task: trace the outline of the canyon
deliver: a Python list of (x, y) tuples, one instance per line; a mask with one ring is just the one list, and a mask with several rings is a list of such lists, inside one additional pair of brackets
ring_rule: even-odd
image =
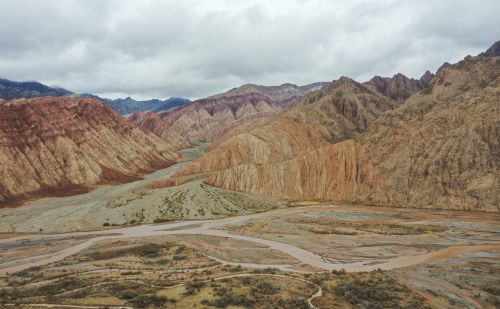
[(325, 0), (290, 1), (74, 0), (0, 1), (0, 308), (26, 309), (500, 309), (500, 18), (500, 0), (467, 1)]
[(268, 308), (270, 303), (279, 308), (497, 308), (499, 303), (500, 207), (500, 41), (478, 56), (468, 56), (455, 64), (445, 63), (434, 74), (427, 70), (418, 80), (399, 73), (389, 77), (376, 76), (364, 83), (345, 76), (332, 81), (299, 86), (288, 83), (277, 86), (246, 84), (223, 93), (192, 101), (180, 99), (137, 101), (130, 98), (110, 100), (91, 95), (82, 95), (37, 83), (15, 83), (0, 79), (0, 124), (0, 305), (12, 308), (64, 307), (79, 308)]

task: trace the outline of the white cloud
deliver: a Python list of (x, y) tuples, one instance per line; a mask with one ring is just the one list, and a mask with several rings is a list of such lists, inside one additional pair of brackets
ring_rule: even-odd
[(0, 76), (15, 80), (36, 80), (65, 87), (73, 91), (97, 93), (103, 95), (129, 95), (140, 98), (179, 96), (197, 98), (210, 95), (248, 82), (268, 85), (289, 82), (300, 84), (333, 79), (346, 75), (358, 80), (365, 80), (376, 74), (391, 75), (400, 72), (417, 78), (427, 69), (434, 70), (445, 61), (456, 61), (468, 54), (477, 54), (500, 38), (500, 2), (496, 0), (467, 1), (463, 0), (423, 1), (409, 0), (405, 1), (387, 0), (383, 1), (269, 0), (213, 0), (209, 1), (155, 0), (28, 0), (22, 1), (0, 0)]

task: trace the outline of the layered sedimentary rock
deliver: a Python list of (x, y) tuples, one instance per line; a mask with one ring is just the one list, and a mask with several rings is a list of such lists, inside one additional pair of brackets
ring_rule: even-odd
[(190, 143), (186, 139), (181, 136), (166, 123), (166, 121), (159, 117), (155, 112), (151, 111), (144, 111), (135, 113), (128, 118), (127, 121), (132, 124), (139, 126), (143, 131), (152, 133), (159, 137), (171, 147), (171, 148), (176, 150), (189, 147)]
[[(220, 187), (298, 199), (321, 199), (390, 206), (459, 209), (498, 211), (499, 200), (500, 130), (500, 58), (487, 58), (475, 57), (442, 69), (427, 88), (412, 96), (407, 102), (391, 111), (391, 101), (385, 102), (366, 87), (362, 88), (352, 80), (344, 79), (308, 96), (279, 118), (264, 126), (228, 139), (176, 175), (207, 174), (206, 183)], [(360, 130), (353, 136), (342, 132), (352, 132), (353, 128)], [(350, 104), (338, 104), (348, 97)], [(350, 128), (344, 131), (341, 124)]]
[(500, 58), (483, 58), (475, 57), (442, 69), (427, 89), (410, 98), (405, 104), (381, 117), (375, 126), (358, 140), (357, 144), (361, 146), (379, 171), (385, 183), (384, 190), (372, 195), (366, 202), (378, 204), (417, 207), (437, 207), (441, 208), (497, 211), (500, 200), (499, 184), (500, 148), (499, 144), (500, 130)]
[(370, 81), (364, 83), (367, 87), (384, 95), (394, 100), (399, 101), (405, 100), (414, 94), (428, 86), (430, 82), (434, 75), (427, 70), (420, 79), (409, 78), (404, 75), (400, 73), (396, 74), (392, 78), (388, 77), (383, 77), (377, 76), (373, 77)]
[(53, 194), (68, 194), (74, 191), (80, 191), (96, 184), (122, 182), (136, 179), (146, 173), (173, 163), (177, 156), (171, 147), (155, 135), (150, 133), (146, 134), (137, 127), (128, 123), (125, 119), (98, 100), (92, 99), (60, 97), (45, 97), (33, 99), (20, 99), (0, 102), (0, 202), (11, 203), (29, 198)]
[(323, 83), (318, 83), (300, 87), (290, 84), (269, 87), (248, 84), (218, 95), (195, 101), (184, 107), (175, 109), (160, 115), (176, 132), (188, 139), (195, 139), (209, 141), (214, 141), (223, 136), (233, 135), (228, 132), (237, 127), (248, 127), (267, 120), (281, 112), (309, 92), (320, 89)]
[(395, 107), (396, 103), (390, 99), (347, 77), (341, 77), (340, 79), (324, 86), (321, 90), (312, 93), (299, 102), (290, 110), (284, 116), (292, 118), (298, 122), (310, 124), (320, 131), (327, 140), (332, 143), (355, 137), (368, 129), (374, 121), (386, 111)]
[(346, 77), (342, 77), (301, 100), (288, 111), (269, 123), (243, 134), (236, 135), (220, 143), (203, 157), (195, 161), (176, 175), (181, 176), (209, 172), (206, 182), (216, 186), (242, 191), (300, 199), (329, 199), (333, 196), (343, 201), (351, 196), (360, 196), (368, 193), (381, 184), (376, 172), (368, 162), (365, 166), (357, 163), (366, 159), (364, 153), (349, 139), (358, 136), (372, 125), (374, 121), (386, 111), (392, 109), (395, 103), (388, 98)]

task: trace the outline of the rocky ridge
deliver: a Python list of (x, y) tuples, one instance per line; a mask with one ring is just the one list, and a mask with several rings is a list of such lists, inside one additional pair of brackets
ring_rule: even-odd
[(393, 78), (376, 76), (369, 81), (364, 83), (367, 87), (384, 95), (394, 100), (399, 101), (403, 101), (419, 91), (429, 86), (430, 81), (435, 76), (430, 71), (426, 71), (423, 76), (419, 79), (409, 78), (404, 75), (400, 73), (397, 74), (392, 77)]
[[(296, 199), (319, 199), (389, 206), (499, 211), (499, 136), (500, 58), (471, 57), (457, 64), (442, 68), (428, 86), (392, 110), (391, 101), (384, 101), (367, 86), (362, 88), (354, 82), (347, 79), (325, 87), (319, 92), (310, 94), (277, 119), (262, 127), (226, 140), (176, 175), (180, 176), (208, 173), (206, 183), (224, 188)], [(352, 128), (342, 131), (351, 122), (358, 126), (359, 133), (351, 135), (342, 132), (353, 132)], [(331, 111), (318, 113), (327, 107)], [(348, 122), (338, 121), (347, 116)], [(348, 105), (342, 98), (350, 98)], [(339, 94), (334, 89), (342, 89)]]
[(321, 88), (324, 83), (317, 83), (301, 87), (291, 84), (286, 84), (279, 86), (261, 86), (248, 84), (221, 94), (195, 101), (183, 107), (174, 109), (160, 115), (176, 132), (188, 139), (195, 139), (207, 141), (214, 141), (223, 136), (228, 136), (228, 132), (237, 127), (245, 127), (260, 123), (275, 116), (300, 99), (307, 93)]
[(59, 96), (74, 95), (74, 93), (62, 88), (58, 88), (50, 87), (40, 83), (36, 82), (18, 82), (12, 81), (5, 79), (0, 79), (0, 99), (4, 99), (6, 100), (20, 98), (27, 98), (47, 96)]

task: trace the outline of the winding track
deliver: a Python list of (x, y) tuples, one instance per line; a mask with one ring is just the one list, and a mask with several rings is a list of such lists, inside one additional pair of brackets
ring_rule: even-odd
[[(344, 269), (349, 272), (371, 271), (376, 269), (389, 270), (418, 264), (433, 259), (441, 259), (465, 253), (480, 251), (500, 250), (500, 243), (464, 246), (453, 246), (440, 250), (434, 251), (419, 255), (407, 256), (401, 256), (374, 263), (370, 261), (351, 263), (331, 263), (326, 258), (293, 245), (260, 238), (230, 233), (217, 229), (224, 226), (242, 223), (246, 221), (278, 214), (285, 214), (308, 211), (306, 206), (292, 209), (280, 209), (262, 213), (212, 220), (194, 221), (185, 221), (155, 225), (143, 225), (106, 230), (101, 232), (83, 232), (60, 234), (21, 236), (10, 238), (0, 239), (0, 244), (14, 241), (48, 239), (55, 237), (68, 236), (95, 235), (95, 237), (73, 246), (62, 249), (50, 255), (40, 255), (0, 264), (0, 276), (4, 276), (8, 273), (18, 272), (31, 267), (44, 265), (61, 260), (77, 253), (103, 240), (135, 238), (156, 236), (175, 235), (199, 235), (224, 237), (262, 244), (287, 254), (300, 262), (325, 271), (340, 270)], [(255, 264), (251, 263), (240, 263), (224, 261), (211, 257), (224, 264), (238, 265), (251, 268), (262, 268), (271, 267), (290, 272), (304, 272), (291, 267), (294, 265)]]

